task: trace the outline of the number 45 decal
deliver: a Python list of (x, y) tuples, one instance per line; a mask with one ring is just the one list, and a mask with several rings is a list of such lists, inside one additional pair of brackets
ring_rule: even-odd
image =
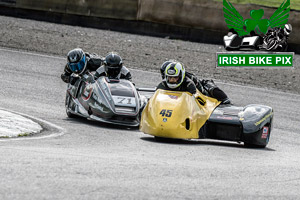
[(164, 116), (167, 117), (171, 117), (172, 115), (173, 110), (170, 110), (162, 109), (160, 113), (158, 114), (162, 115), (163, 118)]

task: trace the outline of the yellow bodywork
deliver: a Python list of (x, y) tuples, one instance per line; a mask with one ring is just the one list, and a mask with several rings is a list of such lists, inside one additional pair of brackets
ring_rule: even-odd
[(193, 95), (187, 92), (181, 92), (164, 90), (158, 89), (150, 99), (147, 104), (142, 113), (140, 125), (140, 131), (144, 132), (144, 133), (159, 137), (172, 138), (193, 139), (199, 138), (198, 132), (208, 119), (213, 111), (221, 102), (213, 98), (208, 97), (204, 95), (198, 91), (195, 95)]

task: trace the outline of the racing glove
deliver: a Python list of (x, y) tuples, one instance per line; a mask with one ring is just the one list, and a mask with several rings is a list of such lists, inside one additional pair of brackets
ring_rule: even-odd
[(66, 74), (61, 74), (61, 78), (65, 83), (69, 83), (70, 81), (70, 76), (64, 75)]
[(74, 85), (79, 78), (80, 77), (75, 77), (71, 76), (70, 78), (70, 82), (68, 82), (72, 85)]

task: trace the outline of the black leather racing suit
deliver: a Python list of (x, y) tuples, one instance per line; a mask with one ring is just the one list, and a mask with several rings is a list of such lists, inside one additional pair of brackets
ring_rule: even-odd
[[(117, 77), (113, 77), (115, 78), (122, 79), (126, 79), (131, 81), (132, 77), (130, 71), (124, 66), (122, 66), (121, 70)], [(94, 74), (95, 79), (99, 78), (101, 76), (107, 76), (107, 74), (105, 70), (105, 66), (101, 66), (101, 67), (97, 69), (95, 75)]]
[(197, 89), (203, 94), (207, 96), (212, 97), (216, 99), (224, 104), (226, 104), (230, 103), (230, 99), (227, 96), (224, 91), (223, 91), (217, 86), (216, 85), (213, 80), (204, 80), (197, 79), (197, 78), (194, 74), (187, 72), (186, 73), (186, 77), (190, 78), (195, 84)]
[[(187, 78), (191, 79), (194, 83), (195, 84), (197, 89), (203, 94), (210, 97), (215, 98), (225, 104), (231, 103), (230, 100), (225, 93), (225, 92), (220, 89), (213, 81), (213, 80), (204, 80), (199, 79), (193, 74), (186, 71), (185, 73)], [(165, 74), (163, 73), (165, 69), (166, 68), (162, 68), (161, 71), (163, 80), (165, 78)]]

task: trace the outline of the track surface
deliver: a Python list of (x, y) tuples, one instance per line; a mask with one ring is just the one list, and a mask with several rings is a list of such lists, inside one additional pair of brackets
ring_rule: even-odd
[[(252, 103), (271, 105), (275, 111), (274, 126), (269, 145), (266, 149), (249, 149), (240, 144), (208, 140), (192, 141), (180, 141), (172, 143), (161, 143), (154, 141), (153, 137), (144, 134), (135, 129), (130, 129), (110, 126), (81, 119), (68, 119), (65, 113), (64, 102), (66, 85), (59, 78), (66, 58), (0, 49), (1, 95), (0, 102), (1, 107), (14, 111), (20, 112), (46, 120), (63, 128), (64, 132), (62, 136), (30, 140), (0, 140), (0, 199), (182, 199), (294, 199), (299, 198), (300, 178), (299, 113), (298, 108), (300, 104), (299, 95), (229, 84), (218, 83), (228, 94), (236, 105), (246, 105)], [(133, 75), (136, 86), (155, 87), (160, 80), (160, 74), (133, 70)]]

